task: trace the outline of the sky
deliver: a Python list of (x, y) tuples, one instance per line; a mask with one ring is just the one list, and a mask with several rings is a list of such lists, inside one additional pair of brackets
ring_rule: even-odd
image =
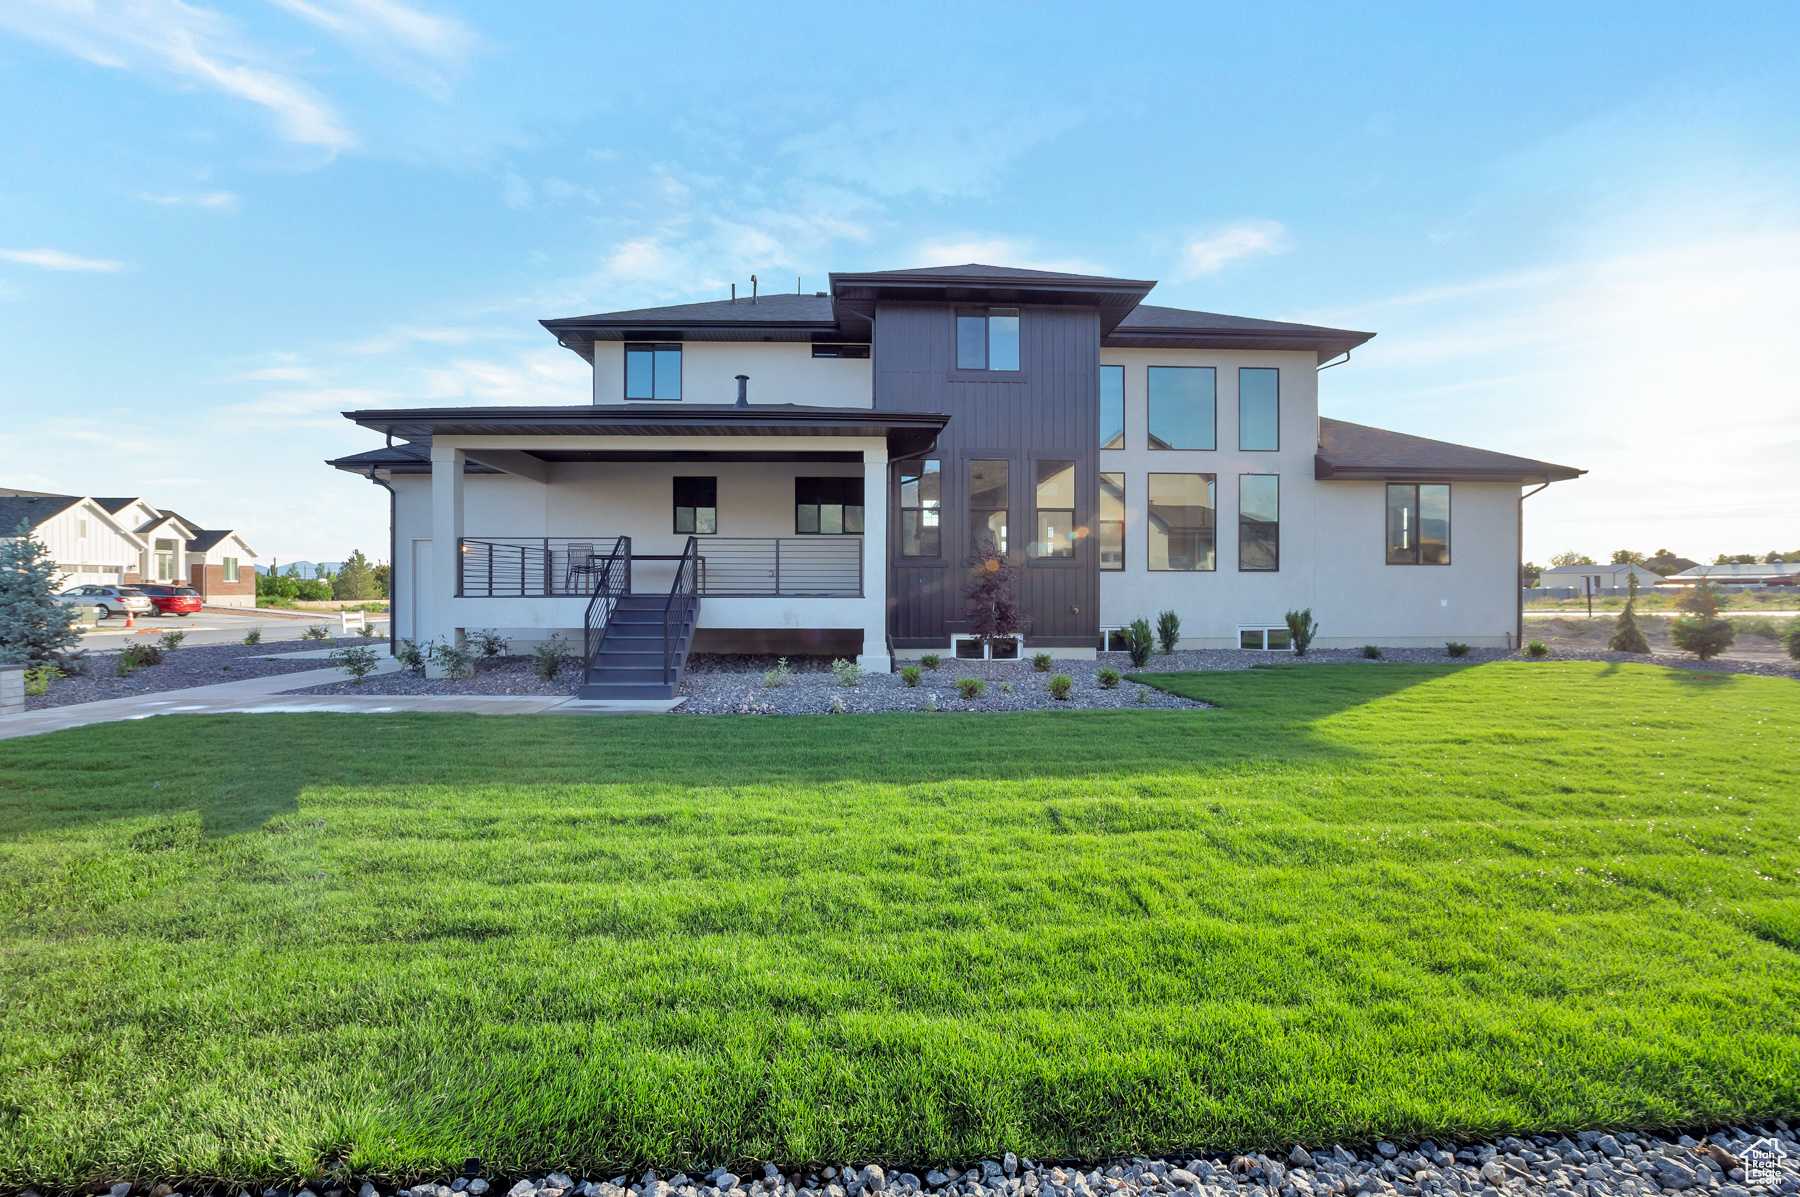
[(588, 367), (536, 325), (537, 319), (725, 297), (731, 283), (824, 290), (827, 272), (984, 262), (1157, 279), (1155, 304), (1375, 330), (1376, 339), (1321, 377), (1321, 414), (1586, 468), (1527, 502), (1526, 557), (1666, 548), (1689, 557), (1800, 548), (1800, 389), (1789, 357), (1800, 335), (1800, 5), (1783, 4), (721, 5), (410, 4), (395, 0), (0, 0), (0, 486), (143, 497), (211, 526), (240, 528), (264, 561), (386, 552), (386, 492), (321, 464), (379, 443), (339, 414), (355, 407), (587, 402)]

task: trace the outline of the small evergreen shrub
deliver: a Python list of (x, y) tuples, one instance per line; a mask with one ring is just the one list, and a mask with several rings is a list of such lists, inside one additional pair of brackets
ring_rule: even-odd
[(916, 688), (921, 685), (922, 671), (917, 665), (906, 665), (901, 671), (904, 685), (909, 688)]
[(1172, 655), (1180, 640), (1180, 618), (1174, 610), (1163, 610), (1158, 617), (1156, 627), (1156, 635), (1163, 654)]
[(1454, 658), (1461, 658), (1466, 656), (1470, 650), (1471, 646), (1463, 643), (1455, 642), (1448, 642), (1446, 645), (1446, 651), (1448, 655)]
[(378, 658), (374, 649), (364, 646), (342, 648), (334, 652), (328, 660), (350, 674), (353, 684), (360, 685), (363, 679), (377, 670)]
[(1052, 655), (1047, 652), (1039, 652), (1032, 655), (1031, 662), (1036, 672), (1048, 672), (1052, 665)]
[(1362, 647), (1362, 655), (1365, 659), (1374, 660), (1378, 660), (1382, 659), (1382, 651), (1379, 646), (1371, 644), (1367, 644)]
[(941, 662), (941, 658), (940, 654), (932, 653), (927, 653), (920, 656), (920, 664), (925, 670), (932, 671), (939, 669)]
[(1674, 621), (1670, 628), (1672, 641), (1679, 650), (1692, 653), (1701, 661), (1707, 661), (1730, 648), (1735, 639), (1736, 630), (1728, 620), (1696, 615)]
[(185, 638), (185, 631), (177, 630), (173, 630), (162, 633), (158, 638), (158, 644), (164, 652), (173, 652), (179, 648)]
[(57, 566), (47, 546), (33, 535), (29, 520), (22, 519), (10, 534), (0, 528), (0, 662), (27, 664), (49, 661), (67, 672), (79, 672), (83, 654), (76, 625), (81, 615), (76, 607), (61, 600), (60, 593), (65, 576)]
[(967, 701), (972, 701), (982, 696), (985, 692), (986, 686), (983, 679), (972, 677), (962, 677), (957, 680), (956, 685), (962, 697)]
[(251, 629), (245, 636), (243, 640), (243, 644), (254, 646), (260, 644), (262, 639), (262, 631), (260, 627), (256, 627)]
[(1153, 635), (1148, 619), (1140, 618), (1131, 623), (1124, 631), (1128, 652), (1133, 666), (1139, 668), (1147, 665), (1154, 647)]
[(539, 679), (547, 682), (555, 679), (560, 671), (563, 659), (568, 649), (567, 641), (559, 634), (555, 634), (537, 645), (532, 651), (534, 672)]
[(1056, 701), (1067, 701), (1071, 696), (1073, 685), (1073, 679), (1067, 675), (1057, 674), (1048, 681), (1048, 688), (1051, 695)]
[(1121, 679), (1121, 675), (1118, 670), (1111, 668), (1104, 668), (1097, 671), (1096, 678), (1100, 688), (1109, 690), (1117, 687)]
[(1538, 641), (1533, 641), (1527, 644), (1526, 649), (1527, 654), (1534, 658), (1541, 658), (1547, 656), (1548, 652), (1548, 647), (1544, 642)]
[(1638, 584), (1634, 574), (1630, 578), (1628, 599), (1624, 608), (1617, 620), (1614, 632), (1608, 641), (1608, 649), (1615, 652), (1648, 655), (1650, 647), (1638, 624), (1635, 612)]
[(1285, 616), (1285, 622), (1290, 634), (1293, 650), (1296, 656), (1304, 657), (1318, 630), (1318, 623), (1313, 619), (1310, 607), (1299, 611), (1288, 611)]
[(848, 687), (855, 686), (859, 683), (865, 672), (864, 667), (857, 662), (843, 659), (836, 659), (832, 662), (831, 669), (840, 684)]

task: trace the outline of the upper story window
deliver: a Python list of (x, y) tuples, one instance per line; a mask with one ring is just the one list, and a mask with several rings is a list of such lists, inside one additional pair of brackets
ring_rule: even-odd
[(861, 534), (864, 530), (864, 480), (860, 477), (796, 477), (796, 534)]
[(1149, 449), (1210, 450), (1216, 449), (1216, 370), (1212, 367), (1183, 367), (1151, 366), (1147, 369), (1148, 443)]
[(1036, 464), (1036, 489), (1035, 493), (1036, 533), (1032, 553), (1041, 558), (1070, 558), (1074, 556), (1075, 539), (1074, 522), (1075, 496), (1075, 462), (1064, 460), (1038, 460)]
[(1018, 308), (990, 308), (980, 312), (959, 312), (956, 318), (957, 344), (957, 368), (963, 370), (1019, 371), (1020, 367), (1020, 317)]
[(1008, 552), (1009, 494), (1009, 462), (1005, 460), (971, 460), (968, 464), (968, 503), (969, 531), (968, 550), (971, 555), (980, 553), (984, 542), (991, 540), (998, 552)]
[(1274, 368), (1239, 368), (1239, 421), (1240, 451), (1274, 451), (1279, 449), (1279, 371)]
[(1446, 484), (1390, 484), (1387, 488), (1387, 564), (1450, 565), (1450, 486)]
[(1122, 570), (1124, 566), (1125, 492), (1125, 473), (1101, 473), (1100, 478), (1098, 515), (1099, 545), (1099, 569), (1104, 570)]
[(900, 470), (901, 553), (904, 557), (939, 557), (941, 553), (941, 463), (936, 458), (904, 463)]
[(1123, 449), (1125, 445), (1125, 400), (1124, 365), (1101, 365), (1100, 370), (1100, 448), (1105, 449)]
[(870, 358), (870, 346), (866, 344), (812, 344), (812, 358), (832, 358), (865, 359)]
[(681, 345), (677, 343), (627, 343), (625, 347), (625, 399), (679, 401), (681, 397)]

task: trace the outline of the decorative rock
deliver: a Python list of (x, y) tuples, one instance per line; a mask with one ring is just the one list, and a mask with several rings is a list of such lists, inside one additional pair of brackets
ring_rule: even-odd
[(469, 1180), (465, 1191), (477, 1197), (489, 1191), (490, 1185), (488, 1181), (480, 1177), (476, 1177)]
[(1381, 1156), (1386, 1159), (1395, 1159), (1399, 1153), (1394, 1144), (1384, 1141), (1376, 1143), (1376, 1149)]
[(132, 1182), (127, 1182), (114, 1183), (110, 1188), (109, 1197), (128, 1197), (132, 1190), (133, 1186)]
[(364, 1182), (359, 1191), (358, 1197), (380, 1197), (374, 1186), (370, 1183)]
[(1701, 1183), (1698, 1175), (1693, 1169), (1678, 1161), (1667, 1157), (1660, 1157), (1655, 1164), (1657, 1178), (1666, 1189), (1685, 1190)]
[(950, 1177), (941, 1171), (935, 1169), (928, 1172), (925, 1178), (926, 1185), (935, 1188), (940, 1188), (949, 1183)]
[(714, 1182), (717, 1188), (723, 1191), (728, 1191), (736, 1188), (739, 1184), (741, 1179), (738, 1175), (728, 1172), (723, 1172), (716, 1177)]
[(1297, 1144), (1291, 1149), (1288, 1159), (1291, 1166), (1309, 1168), (1314, 1166), (1313, 1156), (1302, 1146)]
[(1623, 1150), (1614, 1135), (1608, 1134), (1599, 1137), (1595, 1142), (1594, 1147), (1603, 1155), (1610, 1158), (1618, 1158), (1624, 1154)]
[(1494, 1184), (1499, 1184), (1504, 1182), (1506, 1175), (1505, 1168), (1496, 1160), (1491, 1158), (1480, 1167), (1479, 1175), (1483, 1179)]
[(870, 1164), (861, 1174), (859, 1178), (864, 1187), (873, 1192), (882, 1192), (886, 1186), (886, 1179), (884, 1171), (879, 1165)]
[(1004, 1155), (1002, 1163), (1002, 1170), (1008, 1177), (1016, 1175), (1019, 1169), (1019, 1159), (1013, 1152), (1009, 1151)]
[(564, 1190), (569, 1190), (575, 1188), (575, 1181), (567, 1175), (559, 1172), (551, 1172), (545, 1180), (545, 1186), (552, 1186)]
[(1186, 1169), (1178, 1168), (1169, 1172), (1166, 1179), (1172, 1184), (1185, 1188), (1199, 1188), (1201, 1182), (1198, 1176)]

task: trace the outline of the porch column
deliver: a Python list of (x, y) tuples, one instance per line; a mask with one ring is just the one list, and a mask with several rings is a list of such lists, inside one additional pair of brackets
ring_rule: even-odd
[(885, 444), (880, 448), (864, 449), (863, 620), (863, 650), (858, 662), (871, 671), (888, 672), (893, 668), (887, 640), (888, 522), (888, 454)]
[[(442, 636), (460, 643), (463, 630), (454, 626), (458, 558), (464, 525), (464, 479), (465, 453), (460, 449), (434, 444), (431, 450), (432, 517), (431, 521), (432, 599), (433, 627), (415, 630), (415, 635), (422, 643)], [(442, 669), (429, 661), (425, 672), (432, 677), (446, 676)]]

